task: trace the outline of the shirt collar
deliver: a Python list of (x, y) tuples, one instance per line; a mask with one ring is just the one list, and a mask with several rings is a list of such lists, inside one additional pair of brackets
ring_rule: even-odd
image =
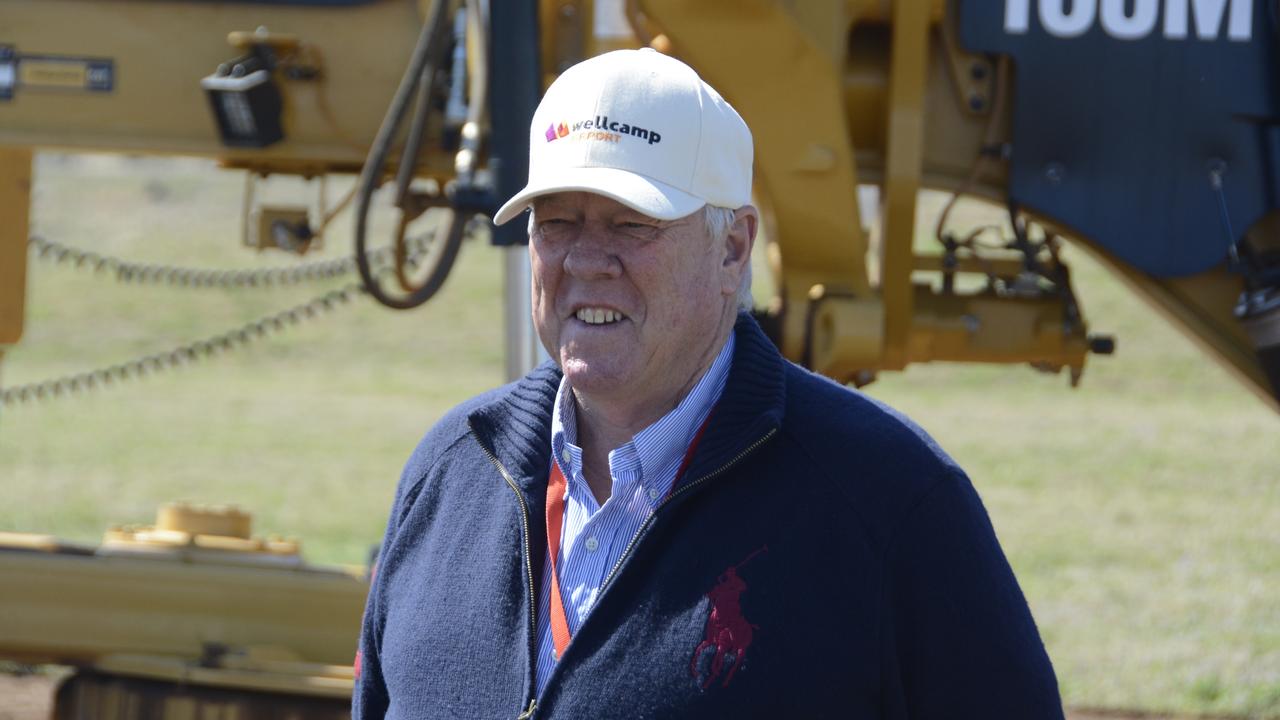
[[(628, 443), (611, 451), (609, 455), (610, 472), (615, 481), (630, 482), (638, 480), (646, 490), (651, 504), (655, 506), (664, 499), (675, 480), (689, 445), (710, 414), (723, 391), (732, 362), (735, 340), (732, 332), (707, 372), (673, 410), (635, 435)], [(555, 398), (552, 416), (551, 434), (553, 458), (570, 484), (584, 482), (581, 474), (582, 450), (577, 444), (576, 405), (573, 400), (568, 379), (562, 378)]]

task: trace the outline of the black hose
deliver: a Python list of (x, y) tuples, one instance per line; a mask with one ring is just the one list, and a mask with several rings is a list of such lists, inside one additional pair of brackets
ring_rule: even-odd
[[(399, 128), (415, 96), (421, 92), (423, 96), (413, 126), (420, 130), (424, 125), (425, 115), (430, 109), (429, 96), (433, 78), (443, 52), (445, 20), (449, 3), (445, 0), (434, 0), (404, 75), (371, 147), (360, 176), (355, 217), (355, 260), (361, 278), (369, 294), (382, 304), (393, 309), (410, 309), (423, 304), (439, 290), (451, 269), (460, 247), (466, 222), (458, 212), (452, 214), (441, 253), (423, 285), (401, 298), (388, 295), (374, 278), (367, 252), (368, 213), (373, 193), (380, 184), (387, 158)], [(420, 145), (421, 132), (417, 138), (409, 137), (407, 145), (415, 148)], [(416, 160), (416, 155), (405, 155), (402, 164), (412, 165)], [(402, 195), (407, 188), (407, 180), (402, 188), (396, 188)]]
[(414, 108), (397, 172), (395, 205), (403, 209), (409, 209), (411, 186), (432, 106), (432, 95), (435, 88), (435, 71), (437, 67), (438, 53), (433, 53), (423, 74), (419, 79)]

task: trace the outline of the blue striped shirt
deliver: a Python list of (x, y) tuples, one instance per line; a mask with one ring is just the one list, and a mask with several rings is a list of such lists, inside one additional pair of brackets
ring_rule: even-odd
[[(721, 395), (727, 379), (735, 342), (732, 333), (704, 376), (674, 409), (633, 437), (631, 441), (611, 451), (608, 456), (612, 485), (611, 495), (602, 506), (597, 503), (582, 473), (582, 450), (577, 444), (576, 412), (567, 379), (562, 381), (556, 396), (552, 419), (553, 462), (558, 463), (567, 483), (560, 553), (557, 562), (561, 592), (570, 633), (574, 635), (593, 607), (603, 583), (642, 524), (664, 500), (675, 481), (687, 449)], [(537, 692), (540, 697), (556, 663), (550, 623), (551, 564), (548, 556), (544, 561), (538, 616)]]

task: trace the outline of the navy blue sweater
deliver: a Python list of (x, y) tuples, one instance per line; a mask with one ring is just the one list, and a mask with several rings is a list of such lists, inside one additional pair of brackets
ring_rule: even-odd
[(724, 393), (680, 485), (653, 516), (610, 576), (595, 607), (572, 639), (541, 698), (534, 698), (535, 605), (546, 546), (544, 520), (552, 404), (561, 375), (553, 365), (455, 408), (429, 432), (412, 456), (400, 482), (364, 619), (355, 718), (668, 718), (685, 717), (1000, 718), (1033, 719), (1063, 717), (1055, 678), (1027, 605), (968, 477), (921, 430), (883, 405), (784, 361), (752, 319), (739, 319), (733, 363)]

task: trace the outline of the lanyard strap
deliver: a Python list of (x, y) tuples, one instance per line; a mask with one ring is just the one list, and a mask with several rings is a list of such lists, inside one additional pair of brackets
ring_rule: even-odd
[[(567, 482), (557, 461), (553, 460), (548, 484), (546, 510), (547, 544), (551, 570), (550, 617), (551, 630), (556, 659), (561, 657), (571, 638), (567, 617), (559, 585), (557, 563), (560, 548), (564, 517)], [(710, 413), (695, 435), (686, 452), (667, 496), (675, 489), (690, 464), (697, 446), (710, 420)]]

